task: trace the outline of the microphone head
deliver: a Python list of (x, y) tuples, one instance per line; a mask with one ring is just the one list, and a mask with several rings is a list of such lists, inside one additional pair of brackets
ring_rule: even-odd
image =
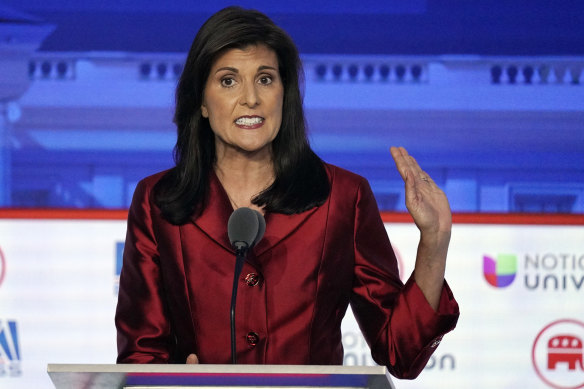
[(237, 249), (247, 249), (252, 247), (258, 234), (259, 228), (259, 223), (256, 211), (246, 207), (242, 207), (235, 210), (231, 215), (228, 221), (228, 236), (233, 247)]
[(254, 238), (253, 246), (254, 246), (262, 239), (266, 229), (266, 224), (265, 220), (263, 216), (259, 211), (255, 210), (254, 211), (258, 219), (258, 223), (259, 223), (257, 235), (255, 239)]

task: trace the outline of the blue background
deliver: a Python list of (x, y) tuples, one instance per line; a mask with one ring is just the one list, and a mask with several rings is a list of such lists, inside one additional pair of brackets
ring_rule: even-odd
[[(584, 64), (584, 3), (577, 1), (439, 1), (429, 0), (339, 1), (333, 2), (303, 1), (276, 3), (264, 0), (239, 2), (242, 6), (261, 9), (292, 35), (304, 59), (306, 75), (306, 110), (312, 145), (323, 159), (368, 177), (382, 210), (403, 211), (403, 187), (387, 150), (390, 145), (404, 145), (445, 190), (455, 212), (523, 212), (584, 213), (584, 98), (582, 72)], [(172, 124), (172, 91), (183, 59), (198, 28), (213, 12), (231, 3), (224, 1), (65, 1), (4, 0), (0, 6), (0, 31), (5, 42), (0, 47), (4, 60), (0, 91), (24, 70), (28, 88), (18, 95), (2, 96), (3, 114), (0, 148), (0, 207), (85, 208), (127, 208), (138, 179), (171, 166), (174, 135)], [(51, 30), (26, 60), (24, 69), (6, 65), (13, 32), (42, 26)], [(9, 110), (17, 110), (16, 119), (9, 118)]]

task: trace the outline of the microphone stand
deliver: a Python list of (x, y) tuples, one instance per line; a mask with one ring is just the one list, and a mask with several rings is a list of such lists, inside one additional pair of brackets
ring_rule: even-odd
[(232, 364), (237, 364), (236, 349), (235, 319), (235, 312), (237, 292), (239, 283), (239, 278), (244, 264), (247, 251), (248, 247), (245, 242), (235, 242), (236, 250), (236, 258), (234, 276), (232, 290), (232, 295), (230, 311), (231, 337), (231, 348)]

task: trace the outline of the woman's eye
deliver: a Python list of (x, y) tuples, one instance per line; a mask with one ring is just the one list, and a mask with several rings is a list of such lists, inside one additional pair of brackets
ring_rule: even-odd
[(225, 87), (230, 87), (234, 85), (234, 81), (233, 78), (225, 78), (221, 80), (221, 85)]
[(264, 85), (268, 85), (272, 83), (272, 77), (270, 76), (263, 76), (259, 78), (259, 83)]

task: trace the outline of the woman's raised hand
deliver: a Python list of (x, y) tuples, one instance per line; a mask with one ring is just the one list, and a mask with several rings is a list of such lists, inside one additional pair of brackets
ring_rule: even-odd
[(414, 158), (402, 147), (391, 147), (390, 151), (400, 174), (405, 183), (405, 194), (406, 206), (414, 221), (422, 235), (436, 233), (449, 233), (452, 225), (452, 220), (450, 207), (446, 196), (443, 191), (439, 188), (428, 174), (422, 170)]
[(390, 151), (400, 174), (405, 183), (405, 190), (406, 206), (420, 232), (420, 241), (418, 247), (414, 272), (415, 281), (434, 310), (438, 310), (444, 281), (446, 258), (451, 234), (452, 218), (449, 204), (445, 194), (435, 183), (427, 173), (422, 170), (414, 158), (410, 156), (403, 147), (392, 147)]

